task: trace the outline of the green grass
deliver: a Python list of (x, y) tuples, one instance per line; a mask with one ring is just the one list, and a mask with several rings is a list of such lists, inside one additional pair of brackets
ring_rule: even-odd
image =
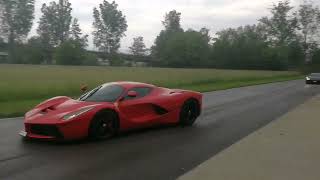
[(57, 95), (76, 96), (80, 96), (80, 84), (88, 84), (90, 89), (98, 85), (106, 82), (119, 81), (136, 81), (150, 83), (171, 88), (180, 88), (200, 91), (203, 92), (259, 84), (296, 79), (301, 77), (300, 73), (294, 72), (260, 71), (222, 70), (210, 69), (181, 69), (159, 68), (137, 68), (115, 67), (88, 67), (66, 66), (51, 66), (29, 65), (1, 65), (0, 66), (0, 117), (11, 117), (21, 115), (29, 109), (43, 100)]

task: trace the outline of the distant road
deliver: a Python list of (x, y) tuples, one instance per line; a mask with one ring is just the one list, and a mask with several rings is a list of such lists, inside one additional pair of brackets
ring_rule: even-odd
[(204, 110), (202, 115), (194, 126), (189, 128), (172, 127), (141, 131), (122, 135), (114, 139), (98, 142), (88, 142), (65, 144), (23, 142), (17, 134), (22, 127), (22, 118), (0, 120), (0, 180), (7, 180), (32, 180), (68, 180), (72, 179), (83, 180), (107, 179), (114, 180), (142, 179), (151, 180), (161, 180), (174, 179), (188, 171), (254, 131), (264, 126), (315, 95), (320, 93), (320, 86), (306, 86), (302, 80), (294, 81), (247, 87), (206, 93), (204, 97)]

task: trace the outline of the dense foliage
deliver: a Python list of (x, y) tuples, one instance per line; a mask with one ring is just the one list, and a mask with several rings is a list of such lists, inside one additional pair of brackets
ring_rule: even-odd
[[(215, 38), (211, 39), (208, 35), (208, 30), (203, 28), (198, 32), (193, 30), (183, 31), (180, 26), (180, 19), (181, 14), (174, 11), (168, 13), (165, 17), (164, 25), (165, 29), (158, 36), (152, 49), (152, 53), (154, 61), (154, 65), (173, 67), (208, 67), (238, 69), (259, 69), (282, 70), (300, 67), (307, 62), (312, 63), (317, 63), (310, 60), (318, 58), (319, 57), (311, 55), (319, 48), (319, 39), (312, 42), (313, 49), (304, 37), (308, 34), (310, 39), (314, 39), (309, 36), (319, 36), (319, 29), (320, 22), (318, 19), (320, 12), (318, 8), (311, 4), (302, 4), (299, 8), (298, 13), (293, 12), (293, 7), (290, 6), (289, 1), (281, 1), (277, 4), (274, 4), (271, 10), (271, 17), (262, 17), (256, 25), (248, 25), (235, 28), (230, 28), (217, 32)], [(205, 38), (208, 39), (206, 43)]]
[(221, 30), (212, 35), (209, 29), (203, 28), (198, 30), (181, 28), (182, 14), (175, 10), (166, 13), (162, 23), (164, 28), (156, 38), (150, 53), (146, 47), (142, 36), (134, 38), (130, 48), (131, 55), (124, 55), (118, 52), (121, 40), (128, 27), (126, 17), (119, 9), (118, 4), (114, 1), (110, 2), (103, 0), (93, 11), (93, 44), (98, 48), (99, 52), (88, 52), (86, 49), (88, 45), (88, 36), (82, 34), (80, 26), (77, 19), (72, 17), (72, 6), (69, 0), (63, 0), (53, 1), (48, 4), (43, 4), (41, 9), (42, 15), (37, 28), (38, 36), (32, 37), (27, 41), (24, 41), (32, 25), (34, 8), (34, 0), (9, 0), (0, 2), (0, 32), (0, 50), (9, 52), (9, 63), (48, 64), (77, 65), (98, 65), (97, 59), (108, 60), (109, 64), (117, 66), (132, 64), (127, 61), (146, 62), (153, 66), (166, 67), (186, 67), (242, 69), (284, 70), (291, 69), (299, 69), (308, 70), (320, 66), (320, 9), (311, 2), (305, 1), (297, 7), (291, 6), (289, 0), (280, 1), (271, 7), (269, 16), (260, 18), (256, 24), (242, 26), (235, 28), (229, 28)]
[(153, 47), (154, 65), (160, 66), (171, 67), (205, 67), (208, 65), (210, 48), (208, 43), (203, 35), (199, 32), (191, 30), (185, 32), (181, 31), (175, 32), (162, 32), (157, 39), (155, 47)]

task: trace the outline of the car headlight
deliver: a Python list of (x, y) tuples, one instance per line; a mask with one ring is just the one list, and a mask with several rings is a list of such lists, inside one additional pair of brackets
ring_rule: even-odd
[(306, 80), (310, 80), (310, 77), (306, 77)]
[(86, 107), (74, 112), (68, 114), (64, 116), (63, 115), (63, 119), (62, 117), (63, 121), (68, 121), (81, 115), (93, 109), (95, 107), (91, 106), (90, 107)]

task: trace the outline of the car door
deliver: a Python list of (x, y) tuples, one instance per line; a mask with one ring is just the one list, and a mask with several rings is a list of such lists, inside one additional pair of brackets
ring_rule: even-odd
[(148, 87), (134, 87), (136, 88), (129, 89), (127, 92), (133, 91), (136, 92), (136, 97), (130, 97), (127, 95), (119, 102), (118, 106), (119, 110), (126, 120), (133, 126), (141, 127), (146, 126), (154, 125), (157, 121), (157, 119), (158, 115), (155, 113), (154, 108), (152, 102), (152, 98), (150, 98), (150, 94), (152, 93), (153, 89), (154, 88)]

